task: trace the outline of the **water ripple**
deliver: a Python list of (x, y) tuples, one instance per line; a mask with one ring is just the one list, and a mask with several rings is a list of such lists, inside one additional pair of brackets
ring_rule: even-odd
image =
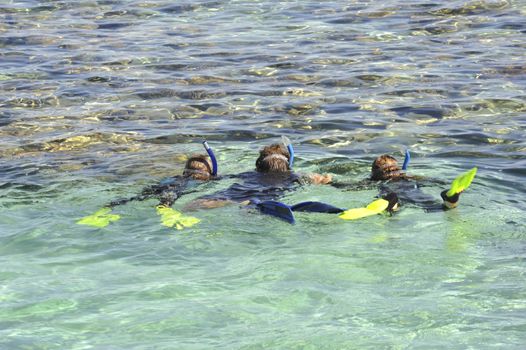
[[(3, 281), (0, 296), (10, 320), (0, 319), (0, 348), (153, 347), (170, 348), (179, 333), (179, 347), (248, 348), (363, 347), (419, 347), (468, 348), (491, 343), (513, 348), (525, 344), (520, 322), (523, 261), (525, 171), (526, 90), (524, 65), (526, 13), (521, 1), (491, 0), (435, 2), (411, 1), (193, 1), (39, 1), (21, 0), (0, 3), (0, 193)], [(221, 173), (251, 170), (260, 147), (286, 134), (295, 145), (298, 172), (329, 172), (337, 179), (355, 182), (367, 177), (374, 156), (388, 152), (401, 159), (406, 146), (413, 155), (410, 172), (449, 181), (459, 172), (478, 166), (476, 181), (462, 198), (462, 209), (437, 214), (406, 207), (399, 214), (351, 225), (321, 217), (302, 216), (298, 226), (286, 226), (240, 208), (198, 212), (203, 223), (191, 233), (173, 234), (158, 226), (151, 201), (119, 210), (122, 220), (103, 231), (70, 224), (114, 197), (133, 195), (146, 185), (181, 172), (187, 154), (203, 152), (201, 142), (206, 137), (219, 155)], [(284, 199), (291, 202), (313, 199), (359, 207), (377, 194), (366, 191), (347, 192), (309, 187)], [(428, 189), (438, 198), (439, 188)]]

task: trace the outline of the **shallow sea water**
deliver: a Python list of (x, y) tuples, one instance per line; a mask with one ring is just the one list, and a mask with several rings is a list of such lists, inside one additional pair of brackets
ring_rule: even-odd
[[(526, 227), (524, 223), (526, 159), (526, 2), (509, 0), (426, 2), (421, 0), (355, 1), (27, 1), (3, 0), (0, 7), (0, 349), (14, 349), (523, 349), (526, 342)], [(74, 223), (113, 199), (135, 195), (145, 186), (182, 171), (186, 154), (202, 152), (201, 140), (207, 139), (218, 155), (221, 174), (231, 174), (252, 169), (259, 147), (278, 140), (285, 134), (295, 143), (297, 171), (331, 173), (337, 181), (358, 181), (367, 177), (373, 157), (387, 152), (401, 158), (406, 147), (412, 151), (411, 173), (450, 181), (460, 172), (477, 165), (479, 173), (456, 210), (428, 213), (417, 207), (405, 207), (394, 216), (376, 216), (352, 223), (324, 214), (298, 214), (294, 225), (236, 206), (192, 212), (203, 221), (194, 227), (179, 231), (162, 226), (154, 208), (156, 200), (136, 202), (114, 209), (122, 218), (101, 230)], [(306, 186), (281, 198), (286, 204), (315, 199), (344, 207), (361, 207), (374, 199), (375, 191), (342, 191), (328, 186)], [(229, 185), (226, 180), (205, 186), (202, 193), (212, 193)], [(201, 194), (189, 194), (173, 206), (178, 210)], [(423, 190), (439, 199), (440, 187), (427, 187)]]

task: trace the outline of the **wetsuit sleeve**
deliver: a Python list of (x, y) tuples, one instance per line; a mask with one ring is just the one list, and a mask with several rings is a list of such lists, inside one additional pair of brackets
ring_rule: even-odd
[(156, 184), (147, 187), (142, 190), (141, 194), (131, 197), (118, 199), (111, 202), (106, 207), (113, 207), (117, 206), (124, 205), (132, 201), (143, 201), (155, 197), (159, 196), (162, 191), (163, 186), (160, 184)]
[(159, 198), (160, 200), (159, 205), (169, 207), (171, 207), (174, 203), (180, 196), (180, 194), (176, 191), (171, 190), (167, 190), (162, 192)]
[(160, 184), (156, 190), (157, 196), (160, 200), (159, 205), (165, 206), (169, 207), (173, 205), (175, 201), (185, 194), (190, 193), (196, 190), (188, 190), (188, 179), (178, 176), (173, 179), (175, 180), (166, 183), (163, 187), (163, 183)]
[(106, 206), (113, 207), (126, 204), (132, 201), (142, 201), (153, 198), (160, 198), (160, 204), (170, 206), (181, 196), (186, 193), (193, 192), (191, 191), (185, 191), (187, 186), (188, 180), (181, 176), (176, 176), (162, 181), (158, 184), (149, 186), (143, 189), (140, 195), (134, 196), (129, 198), (119, 199), (111, 202)]
[(142, 201), (151, 198), (152, 196), (143, 195), (139, 195), (137, 196), (136, 196), (128, 198), (118, 199), (111, 202), (107, 205), (105, 206), (112, 208), (116, 206), (124, 205), (132, 201)]

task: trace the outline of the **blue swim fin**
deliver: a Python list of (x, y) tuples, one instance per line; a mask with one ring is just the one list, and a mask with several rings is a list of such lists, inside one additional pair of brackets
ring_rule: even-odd
[(256, 207), (262, 212), (266, 214), (274, 216), (293, 224), (295, 223), (295, 219), (290, 206), (280, 202), (276, 201), (263, 201), (256, 204)]
[(292, 211), (307, 212), (329, 213), (333, 214), (336, 213), (340, 213), (345, 210), (325, 203), (312, 201), (307, 201), (305, 202), (298, 203), (290, 207)]

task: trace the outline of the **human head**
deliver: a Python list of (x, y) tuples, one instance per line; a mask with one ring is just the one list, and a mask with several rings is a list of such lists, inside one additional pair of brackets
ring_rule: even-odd
[(289, 164), (290, 156), (288, 151), (286, 147), (282, 144), (274, 144), (264, 147), (260, 152), (260, 154), (256, 162), (256, 171), (266, 173), (271, 172), (286, 172), (290, 170)]
[(183, 172), (183, 176), (197, 180), (201, 180), (204, 181), (209, 180), (212, 176), (212, 167), (210, 162), (208, 156), (204, 155), (194, 155), (189, 158), (186, 162), (184, 171)]
[(394, 157), (387, 155), (381, 155), (375, 159), (372, 165), (371, 170), (371, 180), (377, 181), (380, 180), (387, 180), (393, 178), (399, 177), (402, 173), (400, 168), (397, 163), (397, 161)]

